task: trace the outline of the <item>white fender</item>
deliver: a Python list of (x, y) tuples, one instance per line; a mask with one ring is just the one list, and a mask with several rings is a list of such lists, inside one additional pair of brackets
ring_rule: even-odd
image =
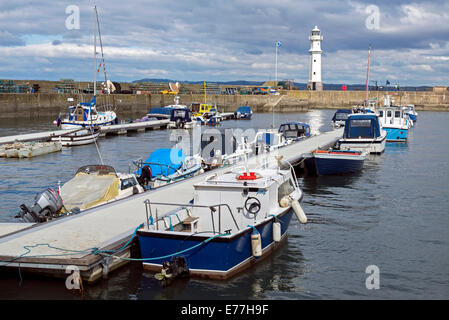
[(252, 253), (254, 257), (260, 257), (262, 254), (261, 240), (261, 236), (259, 232), (255, 231), (253, 231), (251, 235), (251, 239)]
[(307, 223), (307, 217), (304, 212), (300, 205), (298, 200), (293, 200), (292, 198), (291, 204), (294, 211), (299, 221), (304, 224)]
[(274, 222), (273, 225), (273, 240), (276, 242), (280, 242), (281, 238), (281, 226), (280, 222)]

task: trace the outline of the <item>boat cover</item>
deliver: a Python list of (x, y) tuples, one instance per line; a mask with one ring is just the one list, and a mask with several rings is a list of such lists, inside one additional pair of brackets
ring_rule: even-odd
[(180, 169), (185, 159), (185, 155), (182, 149), (178, 149), (160, 148), (151, 153), (150, 157), (144, 162), (149, 165), (153, 176), (167, 176), (171, 175)]
[(242, 106), (238, 107), (238, 108), (236, 112), (245, 113), (251, 113), (251, 110), (249, 106)]
[(115, 174), (116, 173), (107, 174), (89, 173), (79, 172), (70, 180), (62, 186), (60, 194), (65, 208), (68, 211), (76, 207), (80, 208), (82, 210), (113, 199), (117, 197), (119, 193), (119, 180)]

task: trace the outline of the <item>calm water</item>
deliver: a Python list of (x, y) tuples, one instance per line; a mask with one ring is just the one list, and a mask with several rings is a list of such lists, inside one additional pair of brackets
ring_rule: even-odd
[[(290, 226), (288, 240), (270, 257), (258, 265), (226, 282), (199, 280), (182, 280), (167, 288), (162, 288), (152, 275), (143, 272), (139, 263), (132, 263), (111, 274), (108, 279), (87, 288), (84, 298), (93, 299), (340, 299), (449, 299), (449, 236), (447, 230), (449, 223), (449, 141), (449, 113), (420, 112), (418, 124), (411, 129), (407, 144), (388, 143), (384, 155), (367, 157), (363, 171), (352, 176), (318, 177), (299, 178), (299, 183), (305, 193), (303, 207), (309, 219), (309, 224), (301, 225), (293, 218)], [(0, 221), (14, 221), (13, 216), (21, 203), (31, 201), (35, 193), (69, 179), (80, 165), (100, 162), (94, 145), (63, 150), (59, 153), (23, 160), (0, 159)], [(154, 150), (169, 145), (169, 131), (154, 131), (139, 134), (101, 139), (98, 144), (105, 163), (111, 164), (119, 171), (127, 171), (130, 160), (147, 156)], [(0, 277), (0, 298), (71, 299), (74, 295), (65, 288), (63, 280), (44, 280), (26, 276), (22, 287), (19, 287), (18, 276)], [(314, 132), (331, 130), (330, 121), (334, 110), (316, 110), (306, 113), (275, 115), (275, 126), (284, 121), (295, 120), (308, 122)], [(52, 129), (49, 123), (0, 122), (0, 135)], [(271, 114), (255, 114), (252, 121), (225, 121), (221, 127), (261, 128), (269, 127), (273, 122)], [(364, 272), (369, 265), (376, 265), (380, 271), (380, 290), (368, 290), (364, 283), (369, 274)]]

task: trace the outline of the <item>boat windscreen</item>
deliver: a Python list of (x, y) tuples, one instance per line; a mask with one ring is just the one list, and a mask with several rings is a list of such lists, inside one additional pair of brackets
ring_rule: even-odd
[(374, 136), (374, 130), (371, 124), (372, 121), (369, 119), (352, 119), (350, 120), (350, 124), (348, 127), (349, 130), (345, 130), (345, 134), (348, 133), (346, 137), (349, 138), (356, 138), (360, 137), (365, 138), (373, 138)]

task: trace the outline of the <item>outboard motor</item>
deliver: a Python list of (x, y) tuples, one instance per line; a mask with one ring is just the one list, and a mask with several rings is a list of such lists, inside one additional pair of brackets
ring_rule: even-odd
[(137, 179), (139, 183), (142, 187), (146, 189), (146, 187), (151, 180), (152, 174), (151, 168), (148, 165), (144, 165), (141, 170), (141, 174)]
[(31, 208), (24, 204), (20, 205), (21, 210), (16, 217), (21, 219), (25, 222), (44, 222), (49, 220), (58, 215), (58, 211), (59, 212), (63, 205), (62, 199), (58, 193), (54, 189), (49, 188), (42, 193), (35, 195), (35, 204)]

